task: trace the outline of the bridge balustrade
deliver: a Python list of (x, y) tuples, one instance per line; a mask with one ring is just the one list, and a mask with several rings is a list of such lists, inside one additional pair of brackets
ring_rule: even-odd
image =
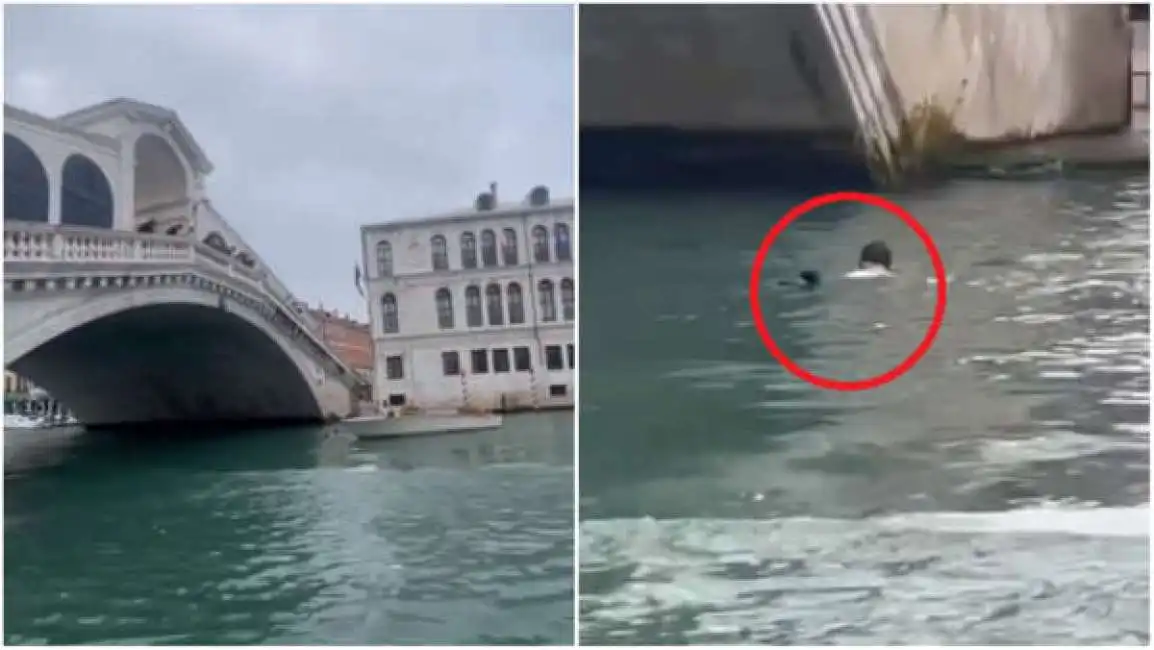
[(318, 339), (318, 325), (285, 302), (285, 296), (292, 297), (282, 283), (262, 269), (245, 265), (232, 256), (185, 236), (174, 236), (37, 224), (8, 223), (4, 227), (4, 263), (62, 263), (107, 262), (140, 265), (144, 268), (161, 263), (170, 265), (175, 261), (193, 265), (204, 263), (214, 267), (253, 289), (260, 295), (271, 298), (282, 326), (297, 333), (295, 338), (315, 355), (325, 358), (336, 371), (350, 380), (356, 380), (356, 375)]

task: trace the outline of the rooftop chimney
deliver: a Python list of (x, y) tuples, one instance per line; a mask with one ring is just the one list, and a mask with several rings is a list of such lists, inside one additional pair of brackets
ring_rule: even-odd
[(549, 204), (549, 191), (547, 187), (540, 185), (533, 188), (528, 195), (527, 201), (530, 206), (537, 207), (544, 206)]
[(494, 206), (493, 196), (491, 194), (483, 192), (476, 197), (475, 204), (476, 211), (485, 211), (492, 210)]
[(491, 182), (489, 186), (489, 192), (492, 197), (493, 203), (495, 206), (498, 202), (498, 194), (497, 189), (498, 187), (496, 182)]

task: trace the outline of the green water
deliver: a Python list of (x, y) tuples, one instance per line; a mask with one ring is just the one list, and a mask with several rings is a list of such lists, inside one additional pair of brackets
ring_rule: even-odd
[[(949, 310), (934, 348), (910, 374), (879, 390), (848, 394), (819, 390), (786, 373), (758, 341), (747, 299), (751, 264), (762, 236), (788, 208), (806, 197), (763, 194), (582, 194), (581, 237), (585, 263), (581, 267), (581, 639), (586, 643), (942, 644), (1142, 644), (1148, 642), (1149, 312), (1149, 189), (1146, 177), (1102, 177), (1077, 180), (961, 183), (896, 197), (935, 237), (949, 274)], [(930, 262), (914, 233), (885, 213), (853, 205), (827, 208), (792, 225), (773, 248), (761, 281), (764, 315), (782, 348), (809, 370), (839, 379), (859, 378), (889, 369), (912, 350), (930, 322), (936, 289)], [(895, 252), (897, 277), (887, 281), (843, 280), (865, 241), (886, 238)], [(777, 286), (803, 269), (819, 269), (826, 280), (816, 292)]]
[(9, 644), (418, 644), (571, 644), (573, 624), (573, 430), (571, 413), (513, 416), (499, 432), (355, 443), (314, 430), (269, 431), (232, 436), (130, 436), (6, 431), (5, 524), (5, 642)]

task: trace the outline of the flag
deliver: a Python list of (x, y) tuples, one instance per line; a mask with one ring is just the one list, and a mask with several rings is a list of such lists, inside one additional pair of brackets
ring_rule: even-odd
[(362, 285), (362, 273), (359, 264), (354, 264), (355, 274), (355, 285), (358, 292), (364, 298), (364, 293)]

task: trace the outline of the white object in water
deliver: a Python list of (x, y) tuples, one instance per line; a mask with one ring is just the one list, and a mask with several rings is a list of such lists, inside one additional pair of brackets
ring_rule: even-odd
[(40, 422), (34, 419), (18, 414), (4, 414), (4, 428), (25, 429), (35, 428), (41, 426)]
[(360, 417), (343, 420), (340, 425), (342, 429), (362, 439), (402, 437), (480, 431), (496, 429), (503, 425), (503, 417), (498, 414), (469, 415), (465, 414), (415, 414), (395, 417), (373, 416)]
[(855, 269), (847, 273), (844, 277), (850, 279), (867, 279), (886, 278), (893, 277), (893, 273), (881, 266), (867, 266), (867, 267)]

